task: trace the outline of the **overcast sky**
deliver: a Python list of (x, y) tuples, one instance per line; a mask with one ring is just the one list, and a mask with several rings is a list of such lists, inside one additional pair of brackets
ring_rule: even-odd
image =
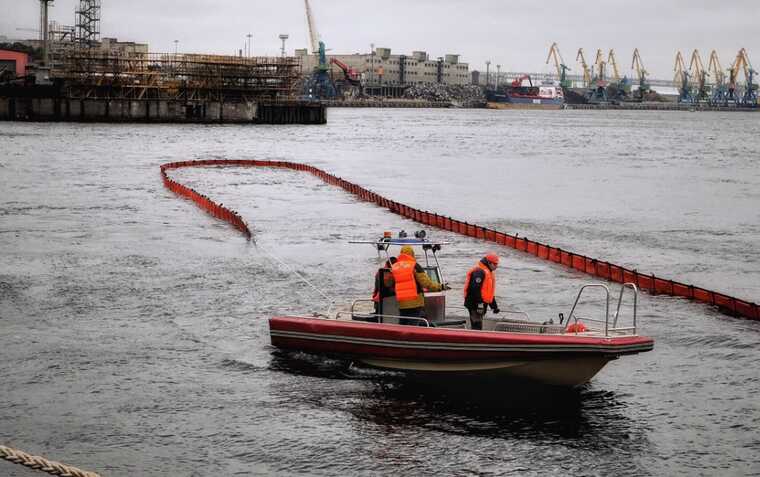
[[(369, 52), (371, 42), (377, 47), (390, 47), (393, 53), (409, 53), (413, 50), (425, 50), (433, 57), (455, 52), (474, 69), (485, 69), (485, 60), (502, 65), (502, 71), (549, 72), (545, 60), (551, 43), (557, 41), (567, 65), (577, 73), (576, 54), (579, 47), (584, 49), (587, 61), (592, 62), (597, 49), (615, 49), (622, 75), (629, 71), (633, 49), (638, 46), (646, 67), (656, 78), (671, 79), (675, 52), (681, 50), (687, 62), (694, 48), (701, 50), (705, 67), (711, 50), (716, 48), (725, 69), (729, 66), (740, 47), (747, 48), (751, 60), (760, 67), (760, 0), (633, 0), (583, 1), (411, 0), (310, 0), (320, 38), (332, 53)], [(278, 54), (280, 45), (279, 33), (289, 33), (288, 51), (308, 45), (304, 0), (102, 0), (101, 36), (148, 43), (154, 52), (173, 51), (176, 38), (181, 52), (234, 54), (244, 46), (246, 34), (253, 33), (253, 54)], [(0, 34), (13, 38), (34, 36), (33, 32), (17, 31), (16, 27), (37, 28), (39, 9), (38, 0), (0, 0)], [(54, 0), (49, 19), (73, 25), (76, 0)]]

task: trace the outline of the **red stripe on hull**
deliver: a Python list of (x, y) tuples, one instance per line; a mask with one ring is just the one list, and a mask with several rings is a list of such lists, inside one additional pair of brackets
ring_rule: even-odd
[[(384, 357), (396, 359), (451, 360), (525, 359), (538, 360), (552, 358), (562, 355), (607, 355), (611, 357), (650, 350), (653, 345), (652, 338), (634, 336), (605, 338), (573, 335), (539, 335), (523, 333), (489, 332), (353, 322), (301, 317), (277, 317), (269, 319), (272, 344), (278, 347), (308, 351), (370, 357)], [(510, 350), (476, 349), (490, 346), (519, 348)], [(360, 340), (383, 340), (385, 343), (359, 342), (349, 342), (353, 339)], [(447, 346), (456, 347), (461, 349), (435, 349)]]

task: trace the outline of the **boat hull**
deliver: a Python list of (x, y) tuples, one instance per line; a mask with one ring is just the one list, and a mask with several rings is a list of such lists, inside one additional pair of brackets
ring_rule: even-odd
[(372, 367), (432, 376), (491, 379), (510, 377), (527, 379), (547, 384), (570, 386), (582, 384), (588, 381), (611, 360), (623, 355), (648, 351), (653, 348), (653, 339), (639, 336), (613, 337), (587, 336), (572, 334), (551, 335), (547, 334), (517, 333), (422, 327), (357, 322), (305, 317), (277, 317), (269, 319), (271, 344), (279, 348), (343, 357)]
[(550, 110), (557, 110), (562, 109), (563, 103), (551, 102), (541, 102), (535, 103), (529, 102), (522, 103), (500, 102), (487, 102), (486, 107), (489, 109), (496, 109), (500, 110), (507, 109), (528, 109), (535, 110), (533, 109)]

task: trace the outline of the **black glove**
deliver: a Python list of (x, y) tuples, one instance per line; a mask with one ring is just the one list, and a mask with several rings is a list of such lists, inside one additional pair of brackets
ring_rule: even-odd
[(498, 314), (500, 311), (501, 310), (497, 307), (493, 308), (492, 310), (494, 314)]
[(449, 283), (443, 283), (441, 287), (442, 290), (451, 290), (451, 287), (447, 284)]
[(500, 309), (499, 308), (494, 299), (494, 301), (489, 305), (492, 310), (494, 314), (498, 314), (500, 311)]

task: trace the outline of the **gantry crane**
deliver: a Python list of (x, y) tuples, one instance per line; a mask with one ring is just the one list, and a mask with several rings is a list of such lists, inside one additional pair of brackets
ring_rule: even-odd
[(708, 73), (703, 66), (699, 52), (696, 48), (692, 54), (689, 67), (689, 75), (694, 85), (693, 90), (696, 91), (696, 95), (694, 99), (697, 101), (706, 101), (710, 98), (707, 89), (707, 79)]
[(720, 63), (716, 50), (712, 50), (709, 61), (707, 70), (709, 75), (713, 78), (713, 82), (710, 102), (713, 104), (722, 104), (726, 105), (728, 101), (728, 94), (724, 71)]
[(634, 51), (632, 61), (631, 68), (636, 71), (639, 82), (638, 97), (643, 99), (650, 90), (650, 85), (646, 81), (646, 77), (648, 73), (645, 69), (644, 65), (639, 52), (637, 48)]
[(689, 74), (686, 69), (682, 55), (680, 51), (678, 51), (675, 59), (674, 72), (674, 84), (679, 90), (679, 102), (693, 102), (693, 96), (689, 84)]
[(560, 83), (561, 87), (566, 89), (571, 87), (571, 82), (567, 78), (566, 72), (571, 69), (565, 65), (558, 47), (555, 41), (551, 46), (547, 58), (546, 63), (548, 65), (553, 56), (554, 62), (556, 68)]
[(592, 76), (587, 63), (584, 55), (583, 48), (579, 48), (576, 58), (576, 62), (580, 60), (582, 68), (584, 84), (586, 87), (590, 87), (592, 80)]

